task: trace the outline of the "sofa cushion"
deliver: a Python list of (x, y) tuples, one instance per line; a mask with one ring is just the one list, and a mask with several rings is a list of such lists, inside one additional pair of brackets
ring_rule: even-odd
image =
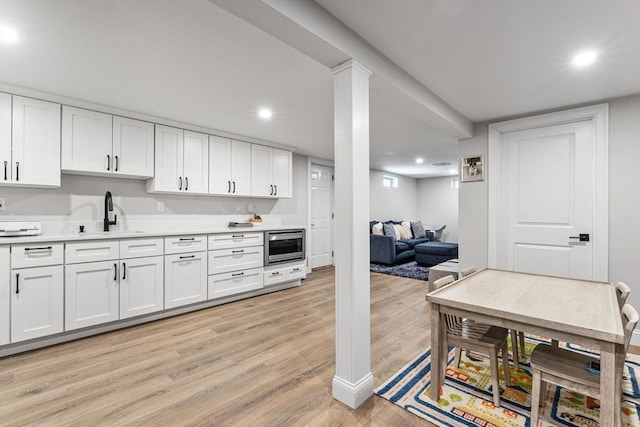
[(401, 239), (403, 240), (408, 239), (412, 239), (413, 235), (411, 230), (411, 226), (409, 221), (404, 221), (400, 224), (401, 228)]
[(408, 245), (411, 249), (415, 248), (415, 246), (419, 244), (428, 242), (428, 239), (424, 238), (420, 238), (416, 239), (406, 239), (402, 240), (402, 242)]
[(407, 243), (399, 241), (396, 241), (395, 244), (396, 253), (398, 254), (411, 249), (411, 248)]
[(415, 250), (416, 254), (428, 254), (435, 255), (454, 256), (458, 255), (458, 243), (434, 242), (425, 242), (427, 243), (422, 243), (415, 246)]
[(422, 238), (426, 237), (424, 227), (420, 220), (415, 222), (411, 222), (410, 224), (414, 239), (415, 238)]
[(383, 224), (379, 222), (372, 226), (371, 234), (382, 235), (384, 235), (383, 230)]

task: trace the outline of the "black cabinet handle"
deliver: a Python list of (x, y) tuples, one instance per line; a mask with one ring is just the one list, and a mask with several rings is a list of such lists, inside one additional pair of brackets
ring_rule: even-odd
[(273, 185), (270, 185), (270, 195), (273, 195)]
[(231, 181), (228, 181), (228, 193), (231, 193)]
[(48, 247), (44, 247), (26, 248), (24, 249), (26, 253), (26, 251), (45, 250), (52, 250), (52, 246), (46, 246)]
[(270, 275), (275, 276), (282, 274), (279, 272), (274, 272)]
[(189, 238), (179, 238), (180, 241), (193, 241), (196, 239), (193, 237)]
[(185, 191), (188, 191), (188, 177), (185, 177)]
[(297, 271), (300, 271), (300, 268), (295, 268), (291, 270), (295, 272)]
[(274, 185), (275, 191), (274, 190), (274, 195), (277, 195), (277, 185)]
[(126, 278), (126, 263), (123, 262), (122, 267), (123, 272), (123, 276), (122, 279), (125, 280)]
[(16, 273), (16, 294), (19, 294), (19, 279), (20, 273)]
[(195, 255), (189, 255), (187, 256), (181, 256), (178, 258), (183, 259), (190, 259), (195, 258)]
[(117, 280), (117, 263), (114, 263), (114, 279), (113, 279), (114, 281)]
[(4, 164), (4, 179), (5, 181), (8, 180), (7, 169), (8, 162), (5, 159)]
[(18, 162), (16, 162), (16, 181), (19, 181), (19, 167), (20, 163)]
[(110, 171), (111, 165), (111, 156), (109, 155), (107, 155), (107, 171)]
[(232, 235), (232, 238), (244, 238), (244, 234), (240, 234), (242, 235)]
[(117, 173), (118, 169), (119, 163), (119, 158), (116, 154), (116, 156), (114, 156), (115, 160), (115, 169), (114, 169)]
[(243, 250), (233, 250), (232, 253), (242, 253), (245, 251)]
[(234, 180), (233, 182), (233, 194), (235, 194), (236, 190), (236, 184)]
[(236, 273), (232, 274), (232, 277), (243, 276), (244, 274), (244, 272), (239, 272), (241, 273)]
[(182, 177), (179, 177), (179, 190), (182, 190)]

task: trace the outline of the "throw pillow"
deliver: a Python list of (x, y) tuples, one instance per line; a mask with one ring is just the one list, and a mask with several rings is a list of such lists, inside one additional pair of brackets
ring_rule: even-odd
[(393, 224), (396, 236), (397, 241), (398, 240), (402, 239), (402, 229), (401, 225), (397, 224)]
[(383, 224), (379, 222), (378, 222), (372, 226), (372, 234), (379, 235), (383, 235)]
[(411, 229), (413, 233), (414, 238), (425, 238), (426, 236), (423, 224), (422, 225), (421, 221), (417, 221), (415, 222), (411, 222)]
[(406, 239), (411, 239), (414, 237), (413, 236), (411, 228), (411, 223), (408, 221), (403, 221), (401, 224), (401, 239), (405, 240)]
[(393, 236), (395, 240), (396, 238), (395, 229), (393, 225), (394, 224), (386, 224), (386, 222), (383, 226), (384, 235), (391, 236)]

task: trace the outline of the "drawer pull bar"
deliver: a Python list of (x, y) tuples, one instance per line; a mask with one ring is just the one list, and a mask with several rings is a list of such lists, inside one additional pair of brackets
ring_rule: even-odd
[(189, 255), (187, 256), (181, 256), (178, 258), (183, 259), (188, 259), (195, 258), (195, 255)]
[(233, 250), (232, 253), (242, 253), (244, 252), (243, 248), (242, 250)]
[(239, 272), (241, 273), (236, 273), (232, 274), (233, 277), (242, 276), (244, 275), (244, 272)]
[(25, 248), (24, 250), (27, 251), (44, 250), (52, 250), (52, 246), (48, 246), (46, 247)]
[(274, 272), (273, 271), (272, 276), (276, 276), (282, 274), (279, 272)]
[(180, 241), (193, 241), (196, 239), (193, 237), (189, 238), (179, 238)]
[(232, 238), (244, 238), (244, 234), (240, 234), (242, 235), (232, 235)]
[(117, 274), (117, 263), (114, 263), (114, 276), (113, 280), (116, 281), (118, 277)]
[(300, 268), (295, 268), (291, 270), (295, 272), (300, 271)]
[(122, 265), (123, 275), (122, 279), (125, 280), (126, 278), (126, 264), (124, 261)]
[(19, 279), (20, 273), (16, 273), (16, 294), (19, 294)]

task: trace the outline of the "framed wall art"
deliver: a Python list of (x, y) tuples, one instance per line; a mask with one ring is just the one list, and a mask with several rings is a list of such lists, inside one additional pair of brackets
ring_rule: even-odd
[(484, 181), (484, 156), (477, 156), (475, 157), (469, 157), (461, 158), (460, 163), (460, 182)]

